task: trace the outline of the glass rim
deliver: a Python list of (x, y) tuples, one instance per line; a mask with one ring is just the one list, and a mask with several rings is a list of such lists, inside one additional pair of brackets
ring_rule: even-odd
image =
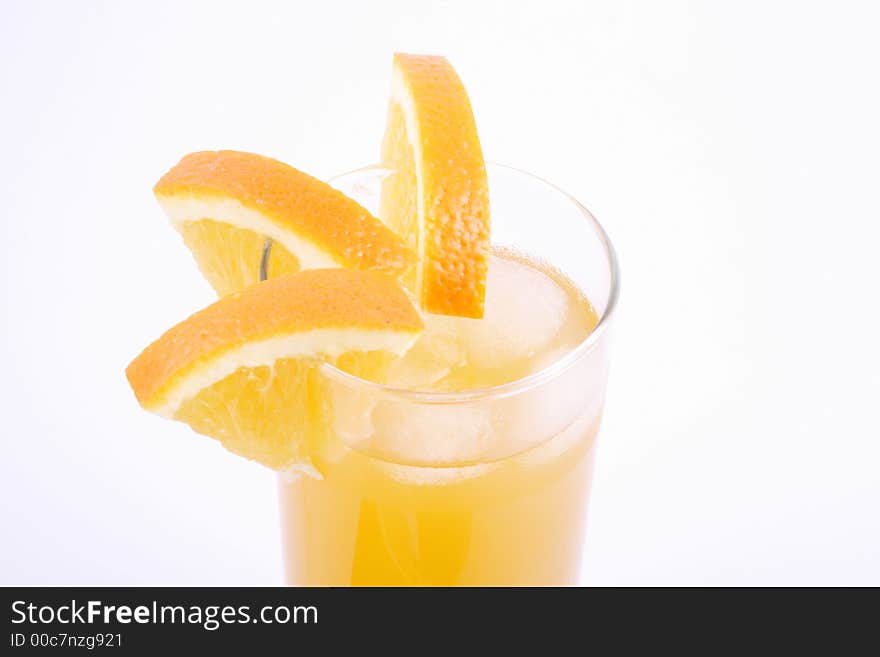
[[(617, 256), (613, 245), (605, 229), (590, 211), (571, 194), (542, 178), (519, 168), (487, 161), (487, 168), (503, 170), (527, 177), (562, 196), (576, 208), (587, 221), (601, 243), (608, 265), (610, 279), (608, 300), (596, 326), (584, 339), (561, 358), (542, 369), (515, 380), (492, 386), (459, 391), (435, 391), (398, 387), (371, 381), (343, 371), (327, 363), (321, 363), (321, 370), (331, 378), (343, 383), (369, 389), (383, 396), (405, 401), (429, 404), (452, 404), (508, 397), (534, 388), (556, 378), (592, 350), (605, 332), (616, 309), (620, 285), (620, 274)], [(388, 169), (380, 165), (374, 164), (348, 171), (331, 177), (327, 182), (331, 184), (345, 177)]]

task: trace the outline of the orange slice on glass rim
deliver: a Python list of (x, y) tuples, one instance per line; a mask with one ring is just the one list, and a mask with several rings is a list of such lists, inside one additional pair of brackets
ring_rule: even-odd
[(432, 313), (477, 318), (483, 316), (490, 231), (489, 200), (486, 170), (469, 99), (461, 80), (447, 60), (442, 56), (397, 54), (393, 58), (391, 98), (382, 150), (382, 165), (393, 172), (383, 181), (380, 216), (418, 254), (418, 265), (402, 278), (424, 310)]
[(154, 187), (156, 197), (192, 252), (202, 273), (221, 297), (259, 281), (261, 259), (266, 238), (273, 240), (266, 274), (271, 277), (304, 269), (342, 267), (399, 274), (411, 265), (414, 257), (398, 236), (358, 203), (329, 185), (278, 160), (250, 153), (224, 150), (190, 153), (163, 176)]
[(216, 438), (230, 451), (278, 470), (311, 470), (310, 441), (320, 439), (320, 424), (330, 417), (316, 379), (319, 362), (331, 362), (363, 376), (407, 351), (423, 329), (422, 319), (408, 296), (394, 280), (381, 273), (336, 268), (304, 271), (271, 279), (220, 299), (167, 331), (134, 359), (125, 372), (140, 404), (149, 411), (189, 424), (195, 431)]

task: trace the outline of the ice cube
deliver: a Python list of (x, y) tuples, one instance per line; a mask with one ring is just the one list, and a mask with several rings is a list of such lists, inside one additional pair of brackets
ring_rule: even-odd
[(492, 257), (489, 264), (484, 318), (477, 320), (460, 320), (459, 330), (467, 352), (468, 365), (479, 370), (504, 369), (535, 358), (553, 347), (553, 341), (565, 323), (570, 303), (567, 293), (556, 281), (537, 269), (512, 259)]
[(371, 450), (390, 460), (418, 464), (443, 464), (467, 462), (479, 459), (485, 455), (492, 435), (490, 409), (484, 404), (423, 404), (388, 401), (381, 401), (374, 408), (372, 417), (374, 430), (369, 445)]
[(425, 331), (416, 343), (403, 358), (392, 365), (387, 375), (386, 383), (396, 387), (427, 390), (435, 388), (436, 384), (449, 375), (453, 370), (466, 362), (466, 353), (459, 329), (460, 322), (459, 318), (434, 315), (427, 315), (425, 319)]

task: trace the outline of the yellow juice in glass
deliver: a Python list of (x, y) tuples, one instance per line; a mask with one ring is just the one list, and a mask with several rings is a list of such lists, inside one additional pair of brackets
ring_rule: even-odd
[(478, 320), (427, 315), (425, 333), (403, 359), (392, 366), (380, 387), (325, 368), (321, 385), (326, 407), (317, 411), (328, 415), (325, 433), (314, 437), (313, 458), (319, 477), (279, 475), (279, 486), (285, 566), (287, 583), (299, 585), (573, 585), (578, 579), (596, 439), (604, 395), (606, 352), (604, 341), (584, 344), (598, 322), (597, 313), (574, 283), (537, 262), (510, 252), (499, 251), (490, 259), (485, 318)]

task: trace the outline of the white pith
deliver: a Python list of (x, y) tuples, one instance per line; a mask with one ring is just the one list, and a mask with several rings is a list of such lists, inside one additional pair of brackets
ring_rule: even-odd
[(343, 266), (333, 255), (321, 249), (312, 242), (277, 224), (258, 211), (247, 207), (237, 200), (227, 197), (193, 195), (156, 196), (175, 228), (187, 222), (209, 219), (268, 236), (279, 243), (298, 259), (301, 269), (330, 268)]

